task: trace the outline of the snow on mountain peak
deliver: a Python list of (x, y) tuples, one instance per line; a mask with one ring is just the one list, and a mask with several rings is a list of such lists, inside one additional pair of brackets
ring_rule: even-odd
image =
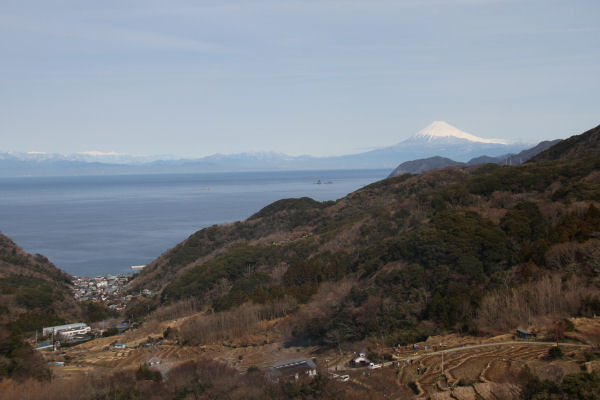
[(479, 137), (465, 132), (443, 121), (435, 121), (414, 135), (414, 138), (425, 138), (429, 142), (439, 138), (456, 138), (481, 143), (504, 144), (504, 145), (509, 144), (509, 142), (501, 139), (488, 139)]
[(75, 153), (79, 155), (92, 156), (125, 156), (128, 154), (123, 153), (119, 153), (111, 151), (109, 152), (105, 152), (92, 150), (90, 151), (86, 151)]

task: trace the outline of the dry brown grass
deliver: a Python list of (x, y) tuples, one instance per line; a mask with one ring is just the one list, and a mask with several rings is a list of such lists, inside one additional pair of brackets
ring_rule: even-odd
[(193, 298), (187, 298), (165, 306), (163, 306), (152, 312), (148, 318), (148, 320), (156, 320), (160, 322), (168, 320), (171, 320), (194, 314), (200, 310), (201, 303), (197, 299)]
[(576, 314), (585, 298), (598, 294), (598, 290), (588, 286), (582, 279), (575, 277), (563, 283), (559, 276), (547, 276), (538, 281), (510, 289), (489, 294), (482, 299), (479, 310), (478, 321), (480, 328), (484, 331), (494, 332), (501, 331), (509, 331), (519, 327), (527, 327), (529, 322), (538, 319), (552, 319), (569, 317)]
[(354, 279), (347, 279), (337, 282), (325, 282), (321, 284), (316, 294), (313, 295), (308, 303), (304, 305), (288, 319), (279, 325), (282, 333), (289, 336), (296, 329), (300, 330), (316, 318), (326, 318), (330, 317), (340, 304), (348, 295), (356, 282)]
[(282, 299), (273, 301), (264, 305), (260, 305), (247, 303), (231, 311), (198, 315), (189, 319), (182, 324), (180, 328), (182, 339), (185, 343), (196, 345), (210, 344), (225, 341), (229, 341), (250, 336), (261, 330), (260, 322), (285, 316), (291, 312), (296, 308), (296, 300), (287, 297)]

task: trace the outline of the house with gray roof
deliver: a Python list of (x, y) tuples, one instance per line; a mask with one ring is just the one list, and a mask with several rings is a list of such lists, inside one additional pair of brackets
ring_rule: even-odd
[(291, 379), (298, 380), (304, 378), (314, 378), (317, 374), (317, 368), (315, 362), (307, 358), (297, 358), (299, 359), (294, 359), (277, 362), (268, 370), (266, 374), (271, 380), (276, 381), (280, 379)]

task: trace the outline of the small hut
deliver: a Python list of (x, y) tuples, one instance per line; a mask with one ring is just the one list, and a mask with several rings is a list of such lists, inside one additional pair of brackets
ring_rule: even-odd
[(515, 334), (517, 338), (522, 339), (535, 339), (536, 335), (532, 332), (526, 329), (517, 329)]

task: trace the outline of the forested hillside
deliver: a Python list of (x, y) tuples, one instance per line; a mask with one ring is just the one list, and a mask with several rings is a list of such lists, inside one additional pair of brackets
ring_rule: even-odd
[[(23, 333), (50, 323), (65, 322), (75, 316), (86, 320), (85, 310), (75, 305), (69, 292), (69, 278), (41, 256), (27, 255), (6, 237), (0, 237), (0, 376), (8, 376), (3, 385), (16, 399), (31, 386), (38, 397), (72, 390), (69, 398), (79, 398), (82, 390), (90, 398), (193, 398), (200, 397), (263, 398), (361, 398), (368, 394), (385, 398), (392, 387), (400, 398), (447, 390), (439, 386), (439, 353), (425, 351), (417, 363), (385, 368), (371, 376), (370, 368), (346, 370), (353, 376), (350, 383), (325, 378), (359, 349), (366, 348), (375, 363), (393, 356), (395, 345), (452, 343), (445, 363), (454, 394), (464, 386), (473, 389), (484, 375), (493, 379), (483, 385), (500, 398), (511, 387), (529, 399), (548, 389), (568, 393), (579, 380), (590, 380), (589, 387), (597, 387), (596, 374), (578, 373), (597, 357), (600, 324), (594, 316), (600, 313), (600, 156), (573, 158), (574, 146), (553, 149), (553, 161), (533, 161), (516, 167), (488, 164), (432, 170), (418, 175), (406, 174), (376, 182), (336, 201), (318, 202), (308, 198), (284, 199), (271, 204), (244, 221), (202, 229), (151, 263), (132, 281), (129, 290), (151, 287), (159, 291), (157, 297), (136, 296), (124, 313), (143, 324), (115, 337), (99, 338), (47, 357), (66, 361), (70, 366), (53, 368), (62, 378), (41, 383), (21, 378), (49, 378), (49, 368), (23, 339)], [(310, 382), (274, 384), (263, 377), (273, 362), (307, 355), (320, 359), (320, 377)], [(551, 361), (547, 345), (528, 342), (524, 345), (546, 346), (513, 348), (513, 342), (497, 342), (518, 327), (534, 329), (546, 341), (569, 331), (571, 351), (561, 360)], [(584, 136), (588, 147), (596, 143), (597, 132)], [(126, 350), (109, 347), (118, 341), (126, 344)], [(470, 341), (468, 352), (454, 352)], [(403, 346), (405, 360), (414, 354)], [(492, 342), (475, 345), (486, 337)]]
[(580, 135), (573, 136), (557, 144), (535, 156), (529, 161), (534, 162), (539, 162), (561, 160), (574, 160), (589, 157), (596, 157), (600, 156), (600, 125), (591, 129)]
[[(558, 308), (563, 315), (600, 313), (598, 281), (600, 246), (600, 158), (594, 156), (571, 160), (572, 149), (561, 142), (552, 162), (532, 162), (516, 167), (489, 164), (467, 167), (454, 167), (413, 175), (408, 174), (374, 183), (335, 202), (320, 203), (306, 198), (281, 200), (266, 207), (245, 221), (201, 230), (148, 266), (134, 281), (134, 285), (151, 285), (162, 290), (160, 298), (146, 307), (155, 307), (194, 297), (204, 308), (216, 311), (230, 310), (248, 302), (263, 304), (282, 302), (293, 305), (292, 317), (287, 320), (292, 340), (333, 346), (374, 336), (385, 336), (390, 343), (407, 343), (447, 329), (462, 332), (481, 330), (494, 331), (526, 322), (520, 309), (502, 309), (510, 318), (499, 319), (489, 304), (512, 304), (509, 297), (542, 290), (558, 277), (563, 280), (562, 290), (571, 300)], [(320, 307), (304, 307), (324, 285), (341, 288)], [(549, 305), (542, 301), (526, 306), (536, 319), (547, 317)], [(560, 153), (568, 155), (567, 160), (561, 160)]]
[(48, 370), (39, 357), (23, 339), (23, 334), (43, 327), (61, 323), (79, 316), (79, 308), (73, 298), (70, 288), (70, 277), (51, 263), (42, 254), (31, 255), (26, 253), (7, 237), (0, 234), (0, 378), (4, 375), (20, 375), (47, 376)]

